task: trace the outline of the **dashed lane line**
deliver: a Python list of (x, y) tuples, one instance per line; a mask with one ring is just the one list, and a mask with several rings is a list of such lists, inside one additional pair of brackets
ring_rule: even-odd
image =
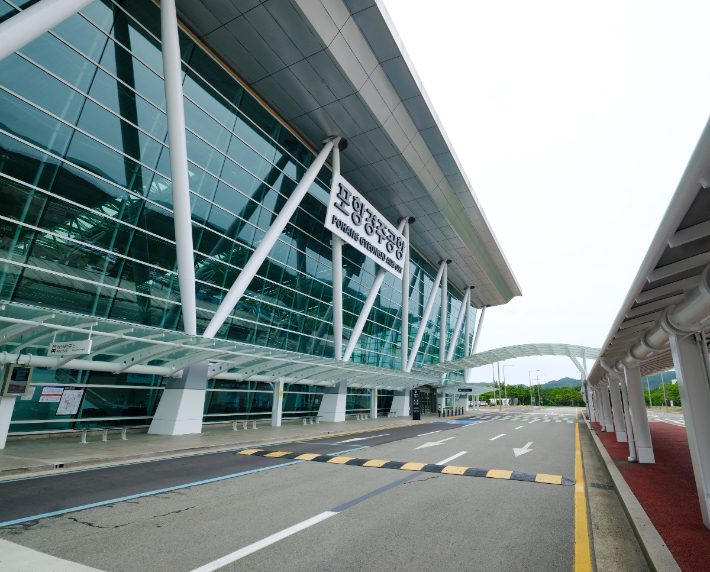
[(501, 434), (497, 436), (490, 439), (488, 439), (492, 441), (497, 439), (501, 437), (507, 435), (505, 434)]
[(283, 451), (273, 451), (257, 449), (247, 449), (234, 454), (245, 455), (252, 455), (285, 459), (292, 459), (296, 461), (308, 461), (340, 465), (368, 467), (460, 475), (464, 476), (493, 478), (562, 485), (575, 485), (575, 479), (558, 475), (553, 475), (542, 473), (533, 474), (516, 471), (474, 468), (449, 465), (429, 464), (417, 462), (408, 462), (390, 461), (378, 459), (363, 459), (331, 454), (321, 455), (313, 453), (300, 454)]
[(524, 426), (518, 426), (520, 427), (516, 427), (515, 430), (522, 428)]
[(435, 464), (438, 465), (443, 465), (450, 461), (451, 461), (467, 453), (466, 451), (462, 451)]

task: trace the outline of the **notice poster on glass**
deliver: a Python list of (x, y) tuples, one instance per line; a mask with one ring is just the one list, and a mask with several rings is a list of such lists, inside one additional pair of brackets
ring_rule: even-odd
[(84, 394), (85, 389), (76, 387), (64, 387), (55, 416), (66, 415), (73, 415), (77, 414)]
[(44, 386), (41, 393), (39, 401), (40, 403), (55, 402), (60, 402), (64, 388), (64, 386)]

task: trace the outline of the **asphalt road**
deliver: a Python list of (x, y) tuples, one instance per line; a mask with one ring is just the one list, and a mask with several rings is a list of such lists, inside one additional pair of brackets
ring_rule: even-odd
[[(232, 451), (0, 482), (0, 522), (23, 520), (16, 524), (0, 525), (0, 539), (14, 543), (0, 546), (0, 551), (17, 545), (68, 561), (61, 570), (86, 570), (70, 563), (77, 563), (107, 572), (132, 570), (190, 572), (240, 550), (219, 571), (282, 569), (299, 571), (366, 570), (572, 570), (574, 553), (574, 487), (523, 481), (359, 466), (240, 454)], [(525, 413), (483, 411), (462, 422), (444, 420), (435, 423), (261, 447), (273, 452), (336, 454), (365, 459), (448, 465), (575, 477), (575, 410), (562, 408), (529, 410)], [(54, 517), (32, 518), (42, 514), (69, 510)], [(97, 502), (98, 506), (70, 511)]]

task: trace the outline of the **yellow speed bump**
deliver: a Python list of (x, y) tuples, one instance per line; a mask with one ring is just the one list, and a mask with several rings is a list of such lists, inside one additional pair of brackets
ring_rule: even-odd
[(251, 455), (262, 450), (257, 449), (246, 449), (241, 451), (237, 454), (246, 455)]
[(263, 456), (268, 457), (280, 457), (289, 453), (290, 452), (282, 451), (278, 451), (270, 453), (269, 453)]
[(381, 467), (389, 461), (383, 460), (370, 460), (363, 464), (363, 466), (368, 467)]
[(551, 475), (549, 474), (537, 473), (535, 481), (539, 483), (555, 484), (559, 485), (562, 484), (562, 476), (558, 475)]
[(304, 460), (309, 461), (315, 458), (321, 456), (318, 454), (309, 454), (308, 453), (300, 455), (294, 459), (299, 460)]
[(491, 478), (502, 479), (509, 479), (513, 471), (501, 470), (489, 470), (485, 477)]
[(469, 467), (464, 467), (448, 465), (441, 472), (441, 474), (463, 475), (464, 473)]
[(403, 465), (400, 469), (400, 470), (404, 470), (419, 471), (426, 465), (426, 463), (422, 463), (408, 462)]
[(327, 461), (327, 463), (340, 464), (344, 464), (353, 459), (354, 458), (342, 456), (337, 456), (339, 457), (334, 457), (331, 459)]

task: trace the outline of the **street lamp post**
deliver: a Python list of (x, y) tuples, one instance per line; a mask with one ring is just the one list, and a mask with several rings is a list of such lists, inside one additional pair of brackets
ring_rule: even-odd
[(532, 405), (533, 395), (532, 384), (531, 373), (535, 372), (539, 372), (541, 370), (529, 370), (529, 383), (531, 398), (531, 407)]
[(538, 397), (538, 405), (542, 405), (540, 393), (540, 389), (539, 376), (540, 378), (539, 374), (536, 378), (537, 383)]
[(649, 407), (652, 408), (652, 402), (651, 397), (650, 386), (648, 376), (646, 378), (647, 387), (649, 398)]

